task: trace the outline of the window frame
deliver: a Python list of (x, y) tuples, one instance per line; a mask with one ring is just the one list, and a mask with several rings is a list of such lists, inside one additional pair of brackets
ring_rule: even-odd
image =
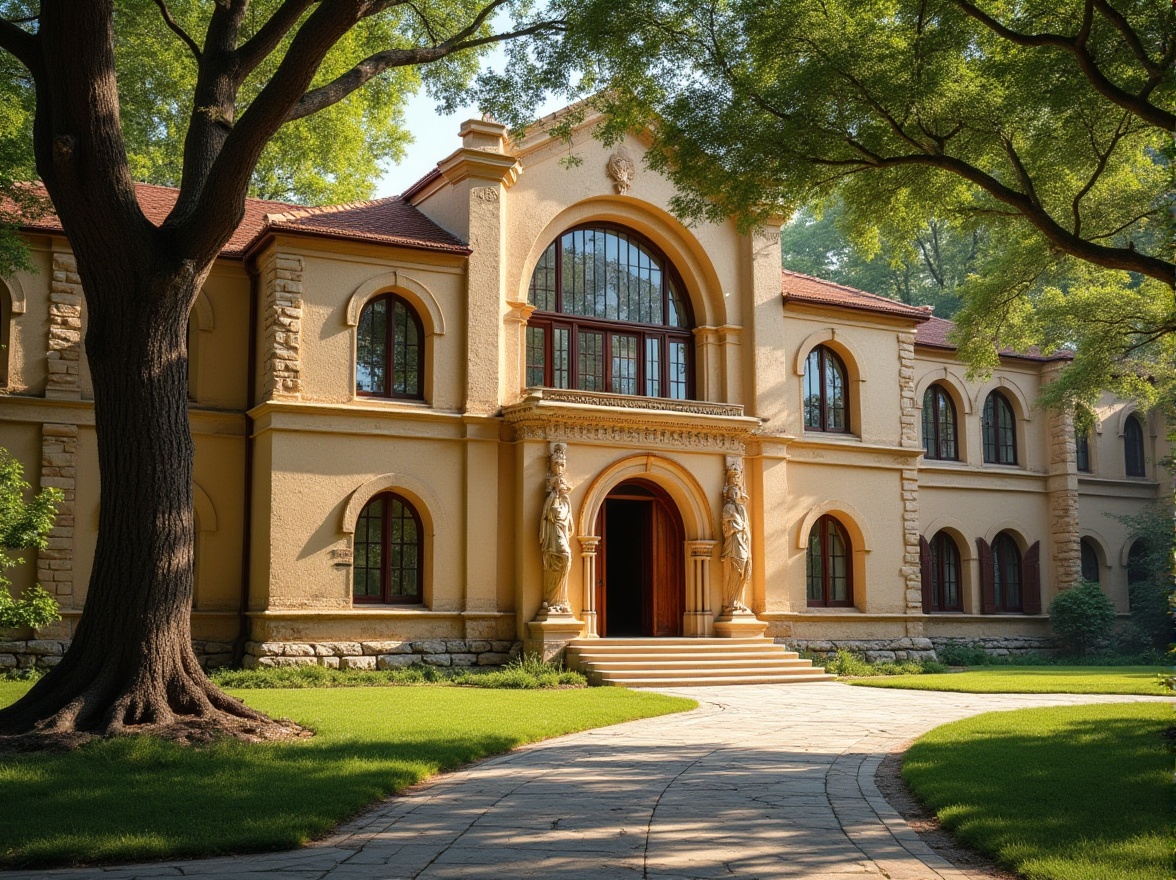
[[(997, 613), (1024, 613), (1025, 588), (1024, 565), (1024, 554), (1014, 538), (1008, 532), (1001, 532), (993, 540), (991, 546), (993, 573), (994, 606)], [(1015, 604), (1008, 601), (1009, 586), (1005, 576), (1010, 572), (1015, 573), (1017, 600)]]
[[(381, 520), (380, 596), (357, 596), (355, 590), (355, 567), (356, 557), (354, 545), (360, 542), (353, 537), (352, 583), (351, 600), (353, 605), (418, 605), (424, 602), (424, 546), (425, 536), (422, 519), (412, 502), (392, 489), (374, 494), (361, 508), (356, 520), (356, 535), (365, 514), (372, 505), (378, 502), (383, 504)], [(390, 591), (392, 567), (390, 563), (390, 540), (391, 518), (389, 509), (392, 502), (398, 502), (408, 511), (415, 523), (417, 538), (416, 593), (411, 595), (392, 595)]]
[[(805, 357), (805, 370), (801, 378), (802, 384), (801, 407), (804, 430), (825, 433), (852, 434), (852, 428), (849, 374), (844, 360), (837, 352), (825, 345), (821, 344), (814, 347)], [(843, 391), (843, 415), (844, 427), (829, 427), (829, 390), (827, 364), (830, 357), (840, 374)], [(810, 370), (815, 356), (819, 380), (820, 400), (818, 409), (819, 425), (813, 425), (808, 422), (807, 387)]]
[[(813, 524), (806, 547), (806, 602), (808, 607), (849, 608), (854, 606), (854, 548), (847, 528), (835, 517), (829, 514), (824, 514)], [(831, 600), (831, 556), (829, 531), (831, 527), (836, 529), (839, 534), (845, 550), (846, 600)], [(817, 533), (821, 559), (821, 586), (822, 596), (820, 600), (809, 597), (808, 593), (811, 576), (811, 563), (812, 535)]]
[(1075, 455), (1076, 471), (1079, 473), (1089, 474), (1093, 473), (1091, 454), (1090, 431), (1081, 431), (1076, 429), (1075, 434)]
[[(984, 463), (1008, 466), (1015, 466), (1019, 464), (1017, 436), (1017, 415), (1007, 396), (997, 390), (992, 390), (986, 398), (981, 417), (981, 430)], [(1010, 439), (1007, 444), (1001, 442), (1001, 434), (1007, 430)], [(1006, 448), (1010, 459), (1004, 458)]]
[[(930, 551), (931, 597), (930, 613), (963, 613), (963, 587), (964, 583), (962, 554), (957, 543), (951, 535), (942, 529), (934, 535), (928, 545)], [(945, 601), (946, 591), (946, 582), (945, 575), (949, 552), (954, 555), (957, 603), (949, 606)]]
[[(368, 299), (360, 311), (355, 333), (356, 353), (353, 380), (356, 397), (380, 400), (400, 400), (423, 401), (425, 385), (425, 359), (426, 337), (422, 321), (414, 305), (402, 296), (392, 291), (386, 291)], [(385, 391), (368, 391), (359, 389), (359, 337), (366, 313), (380, 301), (386, 301), (384, 367)], [(393, 391), (393, 375), (395, 330), (393, 318), (395, 307), (398, 303), (403, 306), (409, 320), (415, 327), (419, 342), (417, 346), (417, 391), (413, 393)]]
[[(543, 253), (554, 246), (554, 311), (535, 309), (527, 320), (524, 338), (524, 387), (537, 387), (527, 378), (535, 368), (530, 359), (531, 346), (527, 337), (532, 329), (544, 331), (543, 387), (658, 399), (696, 400), (694, 333), (695, 324), (691, 303), (681, 276), (668, 256), (650, 240), (635, 230), (616, 223), (590, 222), (564, 229), (545, 247)], [(671, 285), (677, 291), (681, 315), (686, 327), (579, 315), (564, 311), (563, 268), (563, 241), (569, 234), (585, 230), (598, 231), (622, 236), (645, 251), (657, 266), (661, 276), (662, 315), (670, 315)], [(636, 371), (632, 379), (636, 393), (612, 390), (620, 377), (613, 375), (613, 336), (636, 336)], [(580, 388), (580, 336), (585, 333), (598, 333), (602, 336), (601, 357), (601, 388)], [(554, 381), (554, 334), (557, 329), (567, 329), (567, 385), (557, 385)], [(680, 343), (685, 356), (686, 389), (683, 396), (674, 396), (671, 392), (676, 383), (671, 372), (670, 350), (673, 343)], [(648, 394), (647, 355), (649, 340), (659, 339), (658, 394)], [(533, 305), (536, 265), (528, 285), (528, 303)]]
[[(939, 383), (932, 383), (924, 393), (922, 420), (924, 458), (929, 460), (944, 461), (959, 461), (959, 426), (954, 401), (945, 387)], [(941, 436), (942, 420), (942, 402), (946, 402), (948, 415), (952, 433), (950, 454), (943, 454), (945, 439)], [(929, 396), (932, 404), (930, 411), (930, 423), (933, 428), (934, 438), (928, 437), (928, 402)], [(935, 451), (931, 449), (933, 444)]]
[(1124, 460), (1125, 476), (1129, 478), (1147, 478), (1145, 432), (1141, 421), (1135, 413), (1131, 413), (1126, 418), (1124, 425)]
[[(1093, 541), (1083, 536), (1080, 540), (1080, 577), (1087, 582), (1101, 583), (1101, 563), (1099, 559), (1099, 554)], [(1093, 577), (1088, 577), (1089, 571), (1088, 562), (1093, 564)]]

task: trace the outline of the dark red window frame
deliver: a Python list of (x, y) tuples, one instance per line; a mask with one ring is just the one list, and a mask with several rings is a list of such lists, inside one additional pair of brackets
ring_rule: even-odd
[(1076, 430), (1075, 438), (1076, 456), (1076, 468), (1079, 473), (1092, 473), (1090, 450), (1090, 437), (1088, 432)]
[[(548, 247), (554, 247), (554, 311), (537, 309), (527, 323), (526, 383), (528, 387), (541, 386), (626, 394), (634, 396), (687, 399), (695, 399), (693, 316), (683, 283), (673, 264), (657, 246), (635, 231), (616, 224), (592, 223), (575, 226), (562, 232)], [(662, 314), (667, 324), (617, 320), (565, 312), (563, 261), (564, 239), (570, 234), (587, 229), (622, 236), (645, 251), (656, 265), (661, 278)], [(581, 335), (599, 334), (601, 342), (599, 388), (582, 389), (581, 362)], [(614, 350), (615, 337), (635, 337), (633, 374), (614, 373), (614, 355), (627, 362), (629, 358)], [(674, 392), (679, 383), (671, 372), (671, 344), (680, 344), (685, 363), (685, 390)], [(555, 336), (560, 330), (567, 333), (566, 376), (556, 377)], [(686, 326), (681, 327), (667, 323), (671, 310), (671, 286), (678, 293), (677, 307)], [(647, 353), (650, 340), (659, 345), (658, 376), (650, 375)], [(536, 277), (532, 276), (529, 298), (534, 305)], [(543, 364), (534, 363), (532, 353), (543, 352)], [(628, 381), (634, 383), (632, 392), (623, 388)]]
[[(804, 426), (806, 430), (834, 433), (851, 433), (851, 428), (848, 374), (843, 360), (837, 353), (825, 346), (819, 345), (810, 352), (806, 359), (802, 406), (804, 413)], [(841, 381), (841, 407), (834, 407), (830, 402), (831, 392), (828, 369), (831, 362)], [(841, 426), (835, 425), (832, 414), (840, 409)], [(814, 391), (820, 400), (815, 407), (810, 405), (809, 399)]]
[(1021, 613), (1024, 608), (1024, 582), (1022, 560), (1022, 554), (1015, 540), (1008, 533), (1002, 532), (994, 538), (991, 547), (993, 567), (994, 603), (998, 612), (1011, 613)]
[(1082, 579), (1089, 582), (1100, 583), (1100, 566), (1098, 554), (1092, 542), (1086, 538), (1081, 538), (1080, 543), (1080, 571)]
[(1144, 433), (1143, 428), (1137, 416), (1132, 414), (1127, 417), (1124, 427), (1124, 456), (1126, 477), (1146, 477)]
[[(408, 301), (394, 293), (389, 292), (373, 297), (363, 306), (357, 331), (356, 396), (389, 399), (423, 400), (425, 356), (425, 336), (419, 315)], [(359, 388), (360, 350), (359, 335), (363, 332), (365, 316), (380, 302), (385, 302), (385, 331), (383, 364), (384, 370), (384, 387), (382, 391), (363, 390)], [(415, 328), (417, 341), (415, 362), (416, 374), (415, 389), (395, 390), (396, 365), (399, 360), (395, 342), (395, 315), (397, 306), (402, 307), (409, 323)], [(407, 374), (404, 381), (407, 387)]]
[[(356, 604), (420, 604), (423, 600), (424, 532), (419, 514), (411, 502), (391, 490), (374, 495), (364, 506), (358, 518), (355, 539), (353, 567), (357, 567), (360, 560), (359, 543), (374, 543), (369, 541), (360, 542), (360, 528), (373, 505), (381, 505), (381, 521), (379, 541), (380, 553), (379, 578), (380, 592), (377, 596), (355, 594), (353, 574), (352, 602)], [(393, 565), (392, 512), (394, 504), (399, 504), (408, 515), (414, 526), (416, 537), (414, 546), (415, 566), (405, 565), (404, 548), (410, 544), (402, 539), (399, 543), (400, 556), (398, 565)], [(393, 570), (399, 570), (403, 584), (405, 571), (414, 571), (415, 592), (394, 594), (391, 590)], [(372, 566), (364, 566), (368, 571)]]
[[(848, 531), (836, 518), (830, 515), (824, 515), (813, 525), (806, 554), (806, 595), (808, 607), (853, 607), (853, 547)], [(844, 552), (846, 587), (846, 597), (842, 600), (832, 599), (833, 533), (840, 538)], [(815, 546), (819, 554), (820, 564), (819, 578), (814, 578), (812, 554)], [(815, 580), (819, 580), (821, 598), (813, 597)]]
[[(963, 573), (961, 553), (955, 541), (948, 532), (940, 531), (928, 543), (926, 551), (929, 555), (929, 608), (924, 609), (931, 613), (963, 611)], [(948, 602), (948, 585), (954, 579), (955, 602)]]

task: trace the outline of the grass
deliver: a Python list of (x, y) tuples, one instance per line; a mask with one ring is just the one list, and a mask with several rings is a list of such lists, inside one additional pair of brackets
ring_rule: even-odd
[(1173, 722), (1170, 704), (1143, 703), (1036, 709), (989, 713), (937, 728), (918, 740), (905, 755), (903, 776), (914, 793), (964, 844), (992, 854), (1026, 880), (1170, 880), (1172, 876), (1171, 759), (1162, 734)]
[(1057, 693), (1080, 694), (1122, 694), (1162, 696), (1171, 694), (1161, 686), (1158, 676), (1166, 670), (1160, 666), (1125, 667), (1001, 667), (984, 668), (954, 673), (895, 676), (848, 682), (854, 685), (862, 686), (975, 693)]
[[(203, 748), (187, 748), (140, 736), (97, 742), (70, 754), (0, 755), (0, 867), (47, 867), (293, 848), (322, 835), (369, 804), (438, 772), (547, 737), (693, 708), (694, 701), (616, 688), (544, 690), (370, 687), (239, 691), (248, 704), (274, 716), (289, 717), (316, 730), (316, 737), (295, 743), (252, 746), (228, 740)], [(28, 682), (0, 682), (0, 705), (8, 705), (28, 689)]]

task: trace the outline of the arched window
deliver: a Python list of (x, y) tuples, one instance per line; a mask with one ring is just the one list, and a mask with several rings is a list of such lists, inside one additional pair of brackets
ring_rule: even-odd
[(1002, 532), (996, 536), (991, 545), (993, 572), (994, 599), (997, 612), (1022, 612), (1022, 564), (1021, 553), (1015, 541), (1008, 533)]
[(571, 229), (552, 242), (539, 260), (530, 283), (529, 301), (536, 309), (528, 322), (526, 336), (526, 386), (544, 386), (640, 396), (685, 399), (693, 398), (692, 322), (683, 288), (670, 262), (654, 245), (633, 232), (617, 228), (594, 226)]
[(842, 525), (832, 516), (826, 515), (819, 518), (811, 530), (806, 560), (807, 601), (808, 606), (833, 607), (852, 607), (852, 563), (850, 542)]
[(921, 545), (923, 570), (924, 609), (925, 613), (946, 612), (958, 612), (963, 610), (961, 585), (962, 575), (961, 557), (957, 544), (947, 532), (940, 531), (929, 541)]
[(1079, 473), (1092, 473), (1090, 452), (1089, 433), (1081, 430), (1076, 430), (1075, 438), (1076, 454), (1076, 467)]
[(1124, 426), (1125, 469), (1127, 477), (1146, 477), (1146, 472), (1144, 450), (1144, 434), (1142, 426), (1137, 416), (1133, 414), (1126, 419)]
[(1085, 581), (1096, 583), (1100, 583), (1100, 566), (1097, 552), (1091, 540), (1084, 538), (1080, 540), (1080, 577)]
[(1143, 540), (1136, 540), (1129, 549), (1127, 564), (1127, 576), (1129, 609), (1134, 611), (1139, 602), (1138, 597), (1133, 595), (1135, 585), (1144, 583), (1148, 580), (1147, 547)]
[(386, 293), (371, 299), (363, 308), (357, 330), (356, 390), (359, 395), (405, 399), (421, 399), (424, 367), (424, 336), (419, 318), (411, 306), (396, 294)]
[(938, 384), (932, 384), (924, 394), (922, 417), (923, 438), (926, 458), (938, 460), (958, 460), (958, 452), (955, 407), (946, 390)]
[(850, 428), (848, 416), (847, 377), (845, 366), (837, 354), (825, 346), (816, 346), (806, 360), (804, 379), (804, 425), (806, 429), (827, 432), (848, 432)]
[(983, 458), (985, 463), (1008, 464), (1017, 464), (1017, 457), (1014, 413), (1011, 405), (1006, 397), (998, 391), (993, 391), (987, 397), (982, 414)]
[(422, 599), (422, 547), (423, 531), (418, 514), (407, 500), (392, 492), (385, 492), (372, 497), (358, 516), (354, 535), (353, 598), (354, 603), (419, 603)]

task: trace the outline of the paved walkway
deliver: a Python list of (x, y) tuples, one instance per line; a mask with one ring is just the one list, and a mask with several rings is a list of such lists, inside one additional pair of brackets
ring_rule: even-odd
[(769, 686), (675, 689), (701, 702), (695, 712), (633, 722), (542, 742), (442, 777), (383, 803), (320, 844), (294, 852), (100, 869), (0, 874), (1, 879), (73, 880), (178, 877), (290, 880), (440, 880), (444, 878), (573, 880), (735, 878), (966, 880), (972, 874), (951, 867), (927, 847), (880, 795), (872, 779), (882, 757), (895, 746), (940, 724), (984, 711), (1134, 699), (1053, 695), (976, 695), (863, 688), (830, 682)]

